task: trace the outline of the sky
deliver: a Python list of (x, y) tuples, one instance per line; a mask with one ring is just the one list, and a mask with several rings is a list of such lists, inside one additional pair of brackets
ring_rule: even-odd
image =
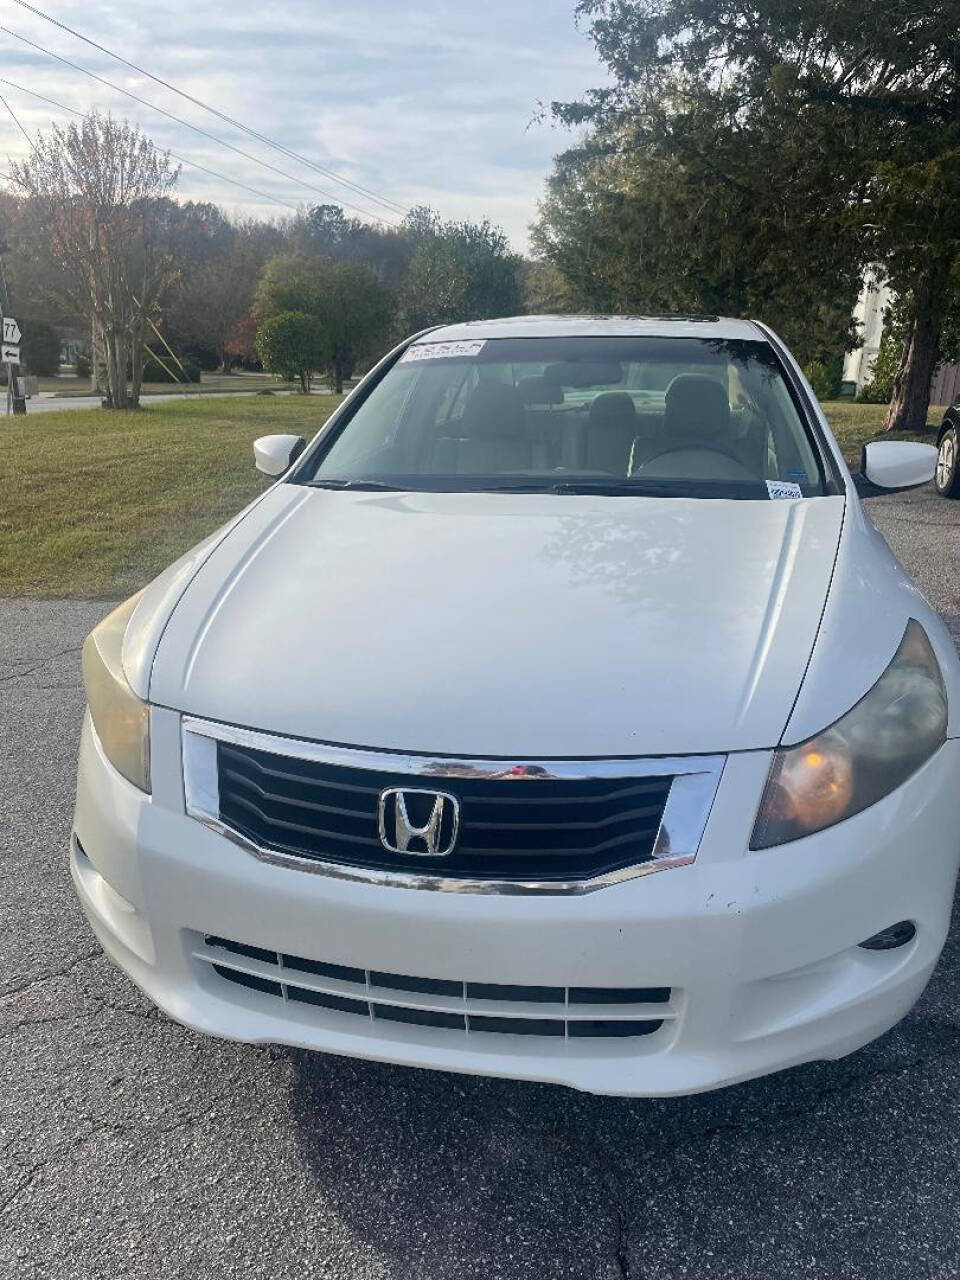
[[(537, 115), (550, 101), (576, 98), (607, 81), (586, 31), (574, 23), (574, 0), (276, 0), (267, 4), (245, 0), (30, 0), (33, 5), (92, 40), (334, 173), (403, 206), (430, 204), (445, 218), (489, 219), (505, 228), (515, 249), (524, 250), (553, 154), (571, 144), (572, 134)], [(26, 88), (82, 113), (95, 107), (135, 121), (162, 147), (263, 194), (256, 195), (184, 165), (178, 186), (180, 198), (214, 200), (235, 214), (273, 217), (301, 204), (351, 201), (359, 212), (396, 220), (400, 214), (265, 146), (41, 18), (14, 0), (6, 0), (0, 18), (0, 79), (0, 91), (29, 136), (70, 115), (27, 95)], [(257, 157), (249, 160), (23, 44), (20, 35)], [(28, 141), (0, 103), (0, 160), (26, 158)], [(294, 176), (290, 179), (261, 166), (258, 158)]]

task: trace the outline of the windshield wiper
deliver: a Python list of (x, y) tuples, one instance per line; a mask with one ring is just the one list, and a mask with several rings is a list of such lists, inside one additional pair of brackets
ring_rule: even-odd
[(693, 496), (693, 487), (669, 483), (659, 485), (619, 482), (615, 480), (599, 481), (577, 481), (561, 482), (550, 485), (548, 491), (559, 494), (657, 496)]
[(483, 493), (516, 493), (520, 494), (539, 493), (549, 493), (554, 491), (553, 486), (547, 482), (521, 482), (499, 484), (490, 482), (484, 482), (466, 487), (461, 491)]
[(580, 481), (560, 482), (550, 486), (549, 491), (560, 494), (569, 494), (677, 498), (704, 498), (767, 497), (763, 488), (752, 484), (736, 482), (665, 481), (658, 483), (649, 480), (639, 484), (628, 481)]
[(752, 485), (724, 482), (706, 484), (693, 481), (646, 481), (642, 483), (626, 480), (609, 479), (554, 481), (509, 481), (501, 483), (478, 481), (471, 483), (465, 478), (444, 478), (438, 482), (424, 484), (424, 477), (418, 477), (419, 483), (393, 484), (382, 480), (330, 478), (306, 482), (309, 487), (341, 491), (453, 493), (497, 493), (692, 498), (766, 496), (765, 492)]
[(377, 480), (351, 479), (331, 479), (327, 480), (315, 480), (308, 482), (310, 487), (337, 490), (364, 491), (388, 491), (393, 492), (402, 491), (404, 487)]

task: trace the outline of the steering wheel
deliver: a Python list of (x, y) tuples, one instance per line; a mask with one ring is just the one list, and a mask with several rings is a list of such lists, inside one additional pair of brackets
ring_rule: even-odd
[[(688, 454), (700, 457), (706, 454), (718, 457), (728, 465), (719, 470), (728, 474), (714, 474), (706, 476), (692, 476), (688, 478), (698, 478), (722, 480), (738, 480), (746, 478), (754, 482), (759, 477), (732, 454), (723, 448), (707, 444), (686, 444), (669, 446), (646, 458), (639, 466), (639, 474), (657, 474), (656, 468), (651, 472), (647, 472), (650, 464), (672, 455)], [(684, 476), (680, 470), (679, 475)]]

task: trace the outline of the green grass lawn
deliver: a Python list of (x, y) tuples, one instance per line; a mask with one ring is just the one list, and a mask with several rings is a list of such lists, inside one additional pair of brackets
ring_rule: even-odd
[(153, 404), (136, 412), (114, 413), (97, 409), (65, 411), (4, 419), (0, 471), (0, 596), (120, 598), (137, 590), (180, 554), (235, 513), (269, 483), (253, 466), (252, 441), (273, 431), (313, 435), (339, 401), (338, 397), (254, 397)]
[[(839, 444), (849, 465), (854, 468), (859, 467), (862, 444), (879, 437), (886, 414), (886, 406), (861, 404), (850, 401), (824, 402), (823, 407)], [(936, 433), (946, 411), (946, 406), (931, 406), (928, 415), (926, 433), (906, 432), (891, 433), (882, 438), (894, 440), (914, 440), (934, 444)]]
[[(0, 469), (0, 596), (119, 598), (137, 590), (184, 551), (235, 513), (269, 482), (253, 468), (252, 440), (278, 430), (312, 436), (339, 401), (332, 396), (258, 397), (183, 401), (179, 398), (130, 413), (112, 413), (92, 408), (4, 419)], [(849, 462), (857, 466), (862, 443), (878, 435), (885, 408), (837, 401), (825, 407)], [(930, 425), (940, 424), (944, 410), (931, 409)], [(930, 433), (899, 438), (930, 439)]]

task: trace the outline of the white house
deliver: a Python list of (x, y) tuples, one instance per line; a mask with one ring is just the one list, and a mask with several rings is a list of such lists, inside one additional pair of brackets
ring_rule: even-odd
[[(862, 346), (845, 356), (842, 376), (843, 395), (859, 394), (864, 386), (871, 381), (874, 364), (882, 338), (885, 313), (894, 298), (889, 286), (879, 282), (872, 268), (865, 274), (863, 287), (854, 311), (854, 317), (860, 327)], [(960, 400), (960, 365), (940, 364), (934, 372), (931, 388), (931, 405), (955, 404)]]
[(885, 313), (893, 298), (892, 292), (887, 285), (879, 282), (873, 270), (868, 270), (854, 312), (854, 317), (858, 324), (863, 341), (862, 345), (845, 356), (843, 371), (843, 389), (846, 394), (859, 394), (863, 387), (870, 382), (874, 363), (881, 343)]

